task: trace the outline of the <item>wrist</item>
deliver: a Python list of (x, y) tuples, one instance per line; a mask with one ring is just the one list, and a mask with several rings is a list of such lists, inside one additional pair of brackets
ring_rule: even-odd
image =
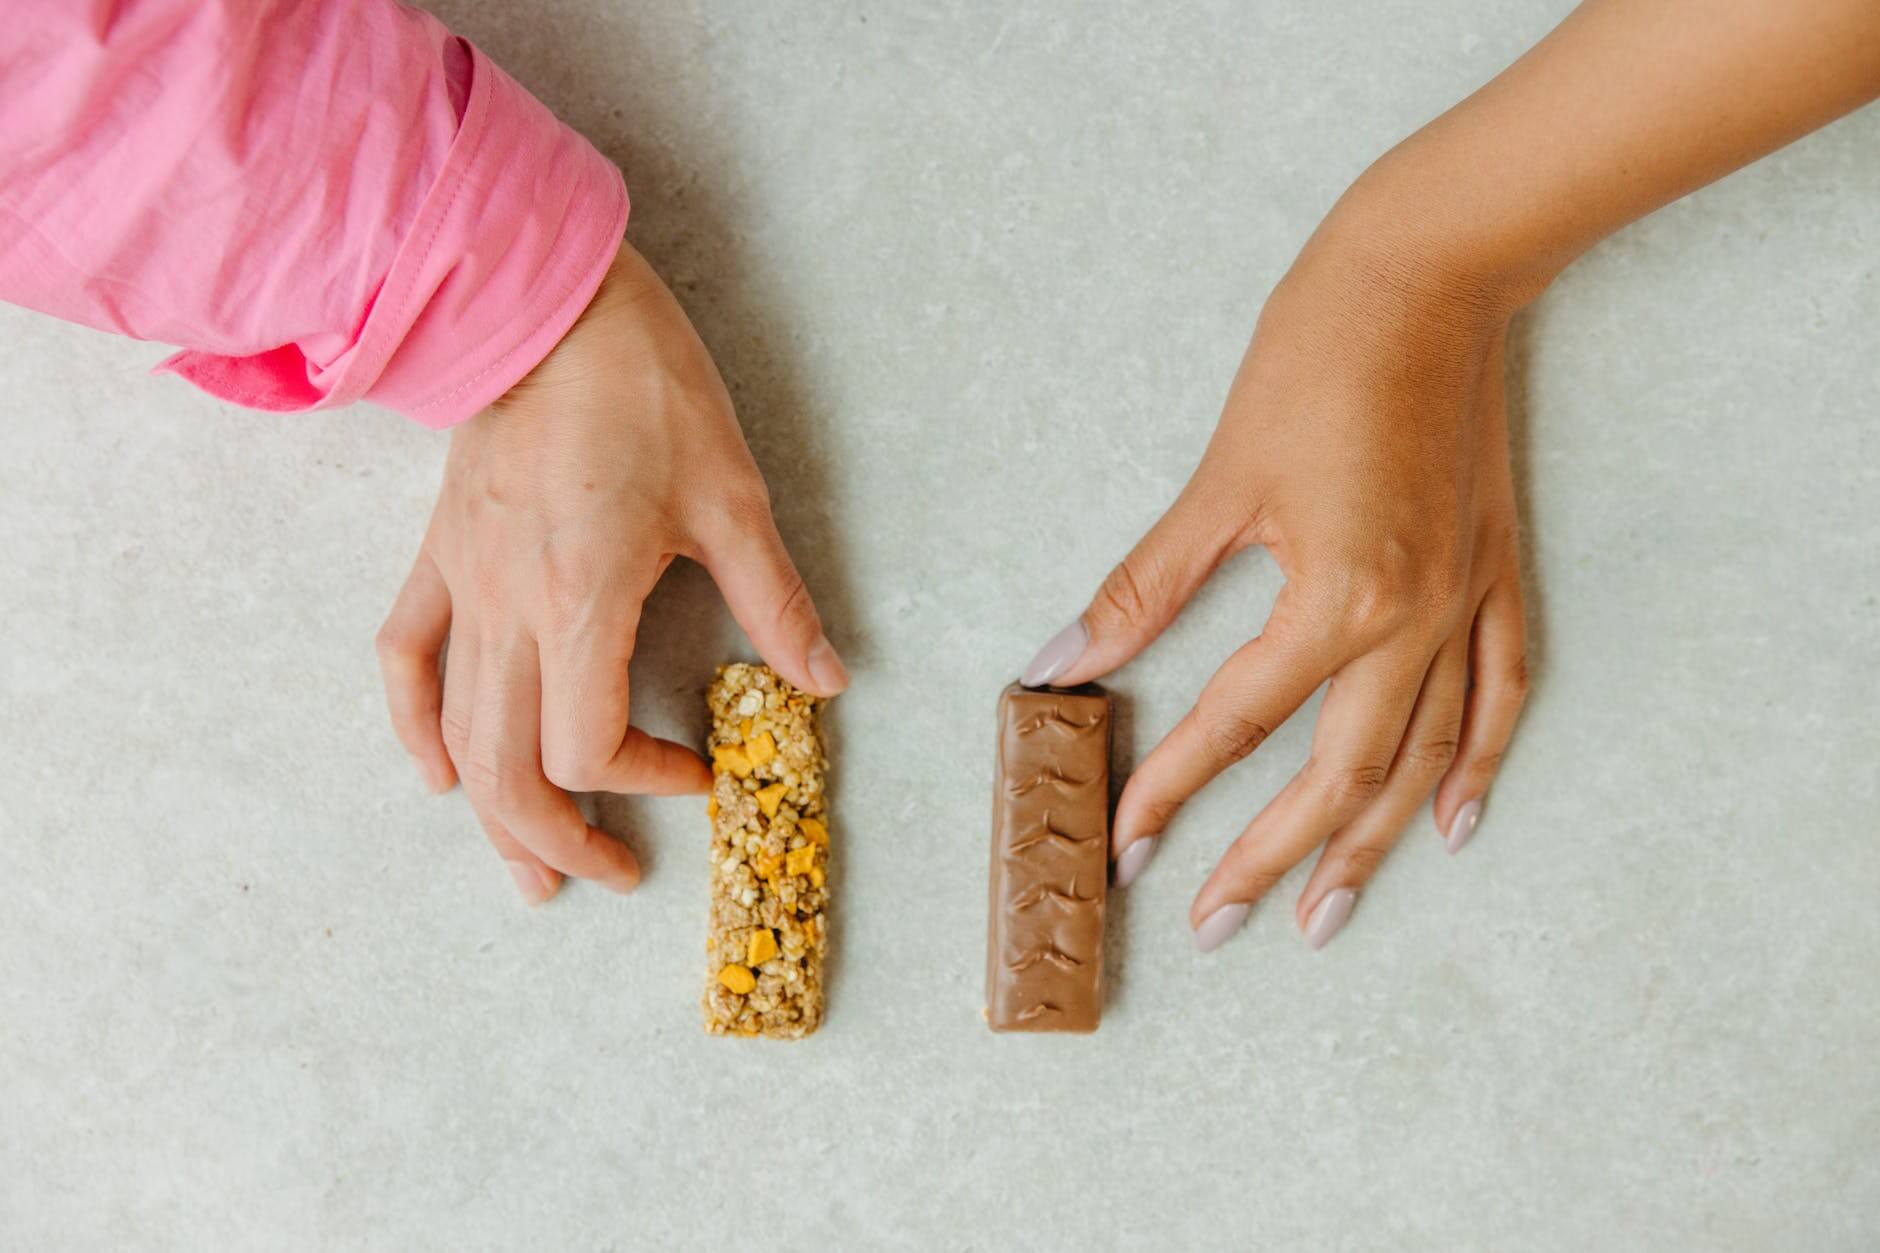
[(1453, 364), (1461, 377), (1472, 376), (1476, 359), (1522, 303), (1513, 289), (1476, 262), (1469, 252), (1384, 196), (1354, 186), (1319, 226), (1269, 298), (1261, 319), (1284, 327), (1304, 317), (1338, 342), (1350, 359), (1377, 362), (1386, 372), (1397, 370), (1407, 361)]
[(1417, 135), (1376, 162), (1344, 193), (1315, 234), (1313, 242), (1346, 258), (1345, 264), (1374, 271), (1419, 304), (1501, 324), (1521, 308), (1539, 297), (1572, 257), (1550, 247), (1524, 219), (1519, 205), (1507, 201), (1505, 187), (1480, 182), (1481, 174), (1463, 162), (1446, 162), (1436, 142)]

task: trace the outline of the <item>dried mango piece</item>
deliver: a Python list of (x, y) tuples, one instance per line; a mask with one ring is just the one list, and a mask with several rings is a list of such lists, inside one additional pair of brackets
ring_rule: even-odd
[(724, 966), (717, 975), (718, 982), (734, 993), (741, 995), (748, 994), (754, 990), (756, 982), (752, 971), (744, 966), (733, 963)]
[(719, 771), (728, 771), (740, 778), (748, 777), (754, 768), (746, 752), (740, 747), (733, 745), (719, 745), (712, 748), (713, 768)]
[(758, 790), (755, 795), (761, 809), (766, 817), (774, 818), (789, 789), (787, 784), (779, 782)]
[(760, 767), (775, 758), (777, 754), (776, 742), (770, 731), (766, 730), (751, 738), (747, 732), (746, 743), (746, 752), (754, 766)]
[(792, 875), (808, 874), (813, 867), (815, 854), (815, 845), (808, 845), (789, 852), (786, 858), (786, 868), (788, 873)]
[(773, 934), (769, 928), (759, 928), (750, 935), (747, 947), (747, 965), (754, 968), (775, 957), (779, 951), (779, 947)]
[(798, 829), (811, 843), (819, 845), (827, 845), (829, 841), (829, 835), (826, 826), (822, 821), (812, 818), (801, 818), (798, 823)]

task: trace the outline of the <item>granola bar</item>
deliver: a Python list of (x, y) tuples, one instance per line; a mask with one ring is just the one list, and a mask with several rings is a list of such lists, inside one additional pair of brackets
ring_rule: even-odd
[(707, 810), (712, 823), (707, 985), (704, 1000), (705, 1027), (710, 1034), (799, 1038), (819, 1027), (825, 1006), (822, 979), (825, 950), (829, 837), (824, 787), (826, 765), (816, 724), (817, 699), (796, 689), (762, 665), (736, 663), (722, 666), (707, 696), (713, 724), (708, 742), (715, 779)]

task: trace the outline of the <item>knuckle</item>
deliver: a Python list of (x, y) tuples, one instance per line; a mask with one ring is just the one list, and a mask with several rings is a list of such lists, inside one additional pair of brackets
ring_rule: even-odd
[(1387, 845), (1368, 843), (1359, 843), (1346, 850), (1342, 860), (1348, 882), (1363, 882), (1372, 878), (1391, 850)]
[(494, 801), (500, 786), (502, 772), (499, 762), (487, 752), (472, 748), (458, 764), (461, 780), (467, 792), (486, 801)]
[(714, 521), (725, 534), (742, 535), (767, 528), (771, 524), (772, 508), (770, 495), (767, 486), (760, 477), (754, 475), (728, 486), (716, 503)]
[(549, 782), (560, 789), (570, 792), (582, 792), (598, 790), (599, 769), (588, 755), (561, 753), (544, 759), (544, 773)]
[(462, 765), (465, 761), (467, 749), (470, 741), (470, 726), (467, 718), (461, 709), (446, 707), (441, 714), (439, 724), (441, 734), (447, 750), (455, 763)]
[(1166, 830), (1182, 807), (1183, 801), (1177, 798), (1167, 797), (1159, 797), (1142, 802), (1141, 812), (1144, 829), (1154, 833), (1160, 833)]
[(1479, 778), (1491, 777), (1499, 772), (1503, 763), (1504, 755), (1503, 749), (1474, 754), (1467, 765), (1471, 774)]
[(776, 612), (778, 626), (802, 625), (807, 626), (818, 625), (813, 605), (809, 598), (807, 586), (800, 573), (793, 570), (788, 575), (787, 590)]
[(473, 746), (461, 774), (464, 785), (471, 794), (479, 797), (499, 814), (512, 812), (523, 798), (526, 787), (526, 774), (496, 749)]
[(1499, 680), (1499, 685), (1506, 693), (1509, 699), (1518, 705), (1524, 703), (1531, 692), (1532, 682), (1531, 670), (1526, 655), (1522, 654), (1514, 659)]
[(577, 873), (590, 878), (595, 872), (596, 866), (609, 860), (600, 835), (581, 820), (568, 821), (555, 821), (542, 824), (534, 834), (554, 855), (575, 867)]
[(374, 650), (381, 663), (402, 668), (415, 668), (428, 651), (419, 635), (397, 617), (391, 617), (381, 625), (374, 638)]
[(1373, 639), (1411, 624), (1442, 630), (1457, 621), (1466, 603), (1466, 582), (1459, 557), (1446, 544), (1432, 550), (1420, 544), (1414, 547), (1401, 540), (1384, 540), (1364, 556), (1343, 563), (1323, 581), (1318, 593), (1322, 615), (1360, 638)]
[(1149, 582), (1138, 558), (1132, 553), (1113, 568), (1101, 583), (1097, 596), (1098, 605), (1125, 623), (1135, 626), (1147, 625), (1150, 618)]
[(374, 646), (377, 656), (382, 660), (403, 659), (411, 652), (409, 641), (404, 631), (392, 620), (388, 619), (378, 630), (374, 638)]
[(1388, 777), (1388, 770), (1385, 766), (1365, 763), (1351, 764), (1320, 764), (1315, 759), (1307, 764), (1323, 794), (1337, 807), (1361, 805), (1375, 799), (1384, 786)]
[(1246, 710), (1228, 707), (1205, 712), (1198, 718), (1199, 728), (1206, 751), (1212, 760), (1224, 766), (1240, 761), (1257, 749), (1270, 736), (1270, 728)]
[(528, 779), (527, 773), (510, 763), (504, 762), (497, 765), (494, 775), (494, 786), (490, 795), (499, 812), (512, 813), (519, 809), (526, 794)]
[(1441, 774), (1455, 761), (1459, 748), (1460, 726), (1446, 726), (1417, 737), (1406, 746), (1403, 756), (1406, 765), (1420, 776)]
[(1284, 876), (1284, 869), (1259, 856), (1258, 850), (1249, 850), (1230, 869), (1237, 896), (1249, 900), (1256, 900), (1264, 896), (1277, 885)]
[(657, 771), (661, 764), (661, 754), (659, 745), (649, 736), (635, 732), (630, 728), (609, 762), (599, 762), (596, 766), (597, 774), (612, 765), (621, 777), (632, 779)]
[(1363, 638), (1370, 638), (1388, 631), (1397, 625), (1406, 614), (1407, 604), (1400, 583), (1387, 572), (1373, 564), (1345, 570), (1322, 591), (1327, 616), (1344, 627), (1349, 632)]

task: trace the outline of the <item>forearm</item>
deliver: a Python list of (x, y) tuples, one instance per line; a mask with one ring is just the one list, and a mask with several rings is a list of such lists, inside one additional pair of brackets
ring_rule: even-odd
[(1880, 96), (1880, 4), (1872, 0), (1588, 0), (1557, 29), (1496, 79), (1386, 155), (1353, 186), (1327, 227), (1344, 238), (1365, 235), (1423, 260), (1449, 281), (1510, 309), (1532, 299), (1574, 258), (1615, 230)]
[(542, 359), (583, 309), (616, 253), (628, 207), (619, 172), (498, 68), (427, 15), (391, 0), (199, 4), (191, 0), (75, 1), (53, 5), (0, 0), (0, 299), (108, 330), (185, 347), (166, 367), (227, 400), (275, 411), (330, 407), (365, 397), (437, 427), (474, 414)]

